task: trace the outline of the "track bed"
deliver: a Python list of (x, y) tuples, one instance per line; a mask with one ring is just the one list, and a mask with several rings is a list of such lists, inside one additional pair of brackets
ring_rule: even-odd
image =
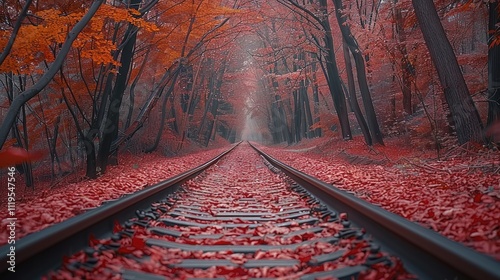
[(106, 279), (148, 280), (165, 279), (422, 279), (500, 279), (500, 264), (492, 258), (474, 251), (429, 230), (296, 170), (255, 149), (247, 143), (243, 143), (200, 166), (140, 191), (104, 204), (99, 207), (16, 241), (16, 273), (6, 272), (8, 246), (0, 247), (0, 279)]
[(312, 279), (323, 277), (347, 279), (360, 276), (371, 276), (395, 278), (408, 278), (398, 259), (379, 252), (379, 246), (365, 239), (361, 229), (351, 227), (346, 215), (333, 212), (292, 181), (268, 167), (260, 156), (247, 145), (243, 144), (199, 176), (183, 185), (181, 190), (164, 199), (152, 204), (151, 209), (137, 212), (137, 217), (115, 228), (115, 234), (109, 239), (92, 241), (92, 246), (66, 260), (65, 265), (59, 271), (50, 272), (48, 276), (55, 279), (75, 276), (89, 278), (163, 279), (157, 275), (171, 279), (210, 278), (232, 279), (285, 277), (291, 279)]

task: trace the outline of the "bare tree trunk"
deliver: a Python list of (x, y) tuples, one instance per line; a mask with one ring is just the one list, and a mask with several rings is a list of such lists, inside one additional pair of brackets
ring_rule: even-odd
[[(412, 93), (411, 88), (412, 80), (414, 69), (408, 58), (408, 54), (405, 43), (406, 37), (401, 9), (397, 7), (393, 7), (393, 12), (395, 31), (397, 37), (398, 47), (402, 57), (400, 62), (402, 74), (402, 79), (400, 85), (402, 91), (403, 99), (403, 111), (408, 115), (412, 115), (413, 113)], [(395, 5), (399, 0), (394, 0)]]
[[(312, 87), (313, 93), (314, 111), (315, 119), (314, 117), (314, 122), (315, 124), (320, 122), (320, 118), (319, 97), (319, 87), (317, 82), (316, 73), (317, 68), (316, 63), (317, 62), (312, 62)], [(320, 127), (319, 127), (315, 129), (315, 136), (317, 137), (321, 137), (322, 135), (322, 131)]]
[(135, 102), (135, 88), (141, 76), (144, 71), (145, 67), (148, 62), (149, 55), (151, 50), (151, 45), (147, 50), (142, 64), (137, 75), (132, 83), (130, 87), (129, 94), (129, 106), (126, 121), (124, 128), (126, 129), (130, 126), (132, 118)]
[(373, 144), (371, 135), (367, 124), (365, 119), (363, 115), (357, 99), (355, 84), (352, 69), (352, 65), (348, 47), (343, 39), (343, 50), (346, 67), (346, 69), (348, 80), (348, 89), (346, 89), (347, 94), (350, 105), (354, 113), (359, 125), (364, 137), (366, 144), (370, 146)]
[(345, 17), (343, 17), (341, 10), (343, 7), (342, 0), (333, 0), (335, 7), (337, 20), (344, 39), (349, 48), (350, 51), (354, 58), (359, 87), (367, 119), (367, 123), (374, 141), (380, 144), (384, 145), (382, 133), (379, 126), (367, 80), (365, 62), (361, 51), (347, 24)]
[(158, 146), (162, 136), (165, 128), (165, 124), (167, 116), (167, 103), (170, 97), (175, 86), (176, 80), (177, 80), (178, 72), (176, 72), (174, 78), (173, 78), (170, 86), (165, 94), (164, 99), (162, 103), (161, 112), (160, 126), (158, 131), (156, 135), (154, 143), (149, 147), (145, 149), (144, 153), (150, 153), (156, 150)]
[(305, 84), (301, 90), (304, 110), (305, 119), (304, 121), (306, 132), (307, 138), (311, 138), (315, 137), (315, 130), (311, 130), (311, 127), (313, 124), (312, 114), (310, 106), (309, 98), (307, 94), (308, 81), (307, 78), (301, 82)]
[(138, 130), (142, 127), (148, 118), (151, 111), (156, 105), (158, 101), (162, 95), (165, 88), (172, 80), (178, 73), (181, 66), (180, 62), (176, 62), (167, 70), (161, 79), (157, 88), (153, 90), (143, 106), (136, 119), (125, 131), (122, 135), (112, 143), (110, 151), (112, 152), (124, 143), (133, 137)]
[(297, 143), (301, 141), (301, 129), (302, 111), (301, 104), (300, 100), (301, 100), (299, 93), (298, 95), (298, 90), (293, 91), (294, 108), (294, 112), (293, 116), (294, 120), (294, 124), (292, 128), (294, 137), (294, 142)]
[[(108, 114), (104, 124), (105, 126), (100, 144), (98, 156), (98, 163), (102, 173), (105, 173), (111, 155), (113, 155), (113, 163), (116, 164), (116, 156), (117, 150), (111, 151), (112, 142), (118, 138), (120, 111), (121, 105), (126, 87), (127, 87), (128, 77), (134, 52), (138, 28), (130, 23), (124, 38), (125, 42), (124, 47), (121, 53), (120, 64), (119, 70), (112, 93), (110, 97), (110, 103), (108, 109)], [(130, 8), (137, 10), (139, 9), (140, 0), (131, 0), (130, 4)]]
[[(500, 45), (493, 46), (490, 46), (488, 53), (488, 112), (487, 125), (490, 126), (495, 122), (500, 120), (500, 49)], [(500, 15), (498, 11), (499, 1), (489, 3), (489, 23), (488, 27), (490, 36), (489, 43), (491, 44), (495, 34), (500, 33), (500, 28), (498, 25), (500, 22)], [(490, 32), (495, 31), (497, 32)]]
[(322, 25), (325, 30), (324, 38), (325, 46), (327, 50), (326, 58), (326, 66), (328, 81), (328, 83), (340, 124), (342, 136), (344, 140), (348, 140), (352, 139), (352, 135), (349, 123), (348, 115), (345, 96), (341, 84), (341, 82), (335, 56), (332, 31), (330, 26), (328, 14), (327, 4), (326, 0), (319, 0), (322, 13)]
[(472, 141), (483, 142), (482, 132), (483, 126), (479, 114), (471, 97), (451, 45), (442, 26), (434, 4), (432, 0), (412, 0), (414, 9), (427, 46), (436, 69), (443, 89), (446, 101), (448, 105), (454, 121), (459, 143), (462, 144)]

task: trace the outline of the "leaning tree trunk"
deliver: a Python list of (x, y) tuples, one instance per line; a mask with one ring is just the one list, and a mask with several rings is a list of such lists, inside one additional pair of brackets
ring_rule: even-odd
[(352, 71), (352, 65), (348, 47), (343, 39), (343, 46), (344, 58), (346, 67), (346, 71), (348, 80), (348, 89), (346, 90), (350, 106), (354, 113), (359, 125), (365, 140), (365, 143), (369, 146), (373, 146), (372, 138), (369, 129), (358, 102), (357, 98), (353, 72)]
[(380, 144), (384, 145), (382, 133), (379, 126), (367, 80), (365, 62), (361, 51), (347, 24), (346, 19), (342, 14), (341, 10), (343, 5), (341, 0), (333, 0), (336, 12), (336, 16), (343, 38), (348, 46), (353, 56), (355, 64), (359, 87), (366, 115), (367, 123), (371, 133), (373, 140)]
[(432, 60), (436, 68), (444, 93), (446, 101), (448, 105), (454, 121), (459, 143), (462, 144), (472, 141), (483, 142), (482, 132), (483, 126), (479, 114), (471, 97), (452, 47), (447, 37), (438, 15), (434, 4), (432, 0), (412, 0), (416, 15)]
[(487, 125), (490, 126), (495, 122), (500, 120), (500, 49), (500, 45), (491, 46), (494, 36), (500, 32), (498, 24), (500, 24), (499, 2), (497, 1), (489, 4), (489, 33), (492, 34), (489, 40), (490, 47), (488, 53), (488, 114)]
[[(412, 95), (411, 86), (412, 78), (414, 71), (413, 66), (409, 60), (408, 52), (405, 44), (406, 40), (406, 34), (404, 29), (404, 25), (401, 8), (397, 7), (393, 7), (393, 16), (395, 28), (395, 35), (397, 38), (399, 52), (400, 52), (402, 56), (400, 62), (402, 75), (400, 85), (402, 92), (403, 102), (403, 111), (409, 116), (413, 114), (413, 110)], [(395, 6), (399, 0), (394, 0), (394, 4)]]
[(315, 137), (315, 130), (312, 130), (311, 128), (313, 124), (313, 120), (312, 113), (311, 111), (309, 98), (307, 94), (307, 88), (309, 84), (307, 79), (306, 79), (302, 81), (301, 80), (301, 84), (305, 84), (301, 87), (300, 91), (302, 95), (303, 106), (305, 111), (304, 110), (305, 118), (304, 123), (306, 126), (306, 132), (307, 138), (311, 138)]
[(164, 97), (161, 108), (161, 114), (160, 125), (153, 144), (149, 147), (144, 150), (145, 153), (150, 153), (154, 152), (157, 148), (159, 144), (163, 134), (167, 117), (167, 106), (168, 100), (169, 100), (175, 85), (176, 81), (176, 77), (174, 77), (172, 81), (172, 83), (169, 87)]
[(144, 71), (146, 65), (149, 61), (148, 60), (150, 52), (152, 47), (148, 47), (142, 63), (137, 74), (132, 83), (130, 87), (129, 94), (129, 106), (127, 114), (126, 122), (124, 128), (126, 129), (130, 126), (132, 118), (135, 102), (135, 89), (138, 82)]
[[(312, 87), (313, 95), (314, 109), (314, 113), (315, 117), (313, 123), (315, 124), (319, 124), (320, 122), (320, 118), (319, 87), (317, 82), (316, 73), (317, 68), (316, 66), (316, 62), (312, 62), (312, 83), (313, 83)], [(320, 127), (315, 128), (315, 136), (317, 137), (321, 137), (322, 135), (322, 131)]]
[(328, 17), (327, 3), (326, 0), (319, 0), (322, 11), (322, 26), (324, 29), (324, 39), (326, 51), (326, 67), (328, 79), (328, 84), (340, 124), (342, 136), (344, 140), (348, 140), (352, 139), (352, 135), (349, 122), (347, 109), (345, 95), (343, 91), (335, 56), (332, 32)]

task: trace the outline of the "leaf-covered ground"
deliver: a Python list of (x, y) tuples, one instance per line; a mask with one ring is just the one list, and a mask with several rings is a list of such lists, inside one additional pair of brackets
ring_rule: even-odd
[[(460, 147), (443, 154), (442, 160), (437, 160), (435, 152), (413, 150), (400, 140), (386, 140), (386, 147), (367, 148), (359, 138), (349, 142), (321, 139), (305, 140), (300, 144), (288, 146), (261, 147), (266, 151), (281, 160), (298, 169), (323, 180), (404, 217), (436, 231), (452, 239), (496, 258), (500, 260), (500, 153), (480, 149), (470, 150)], [(16, 238), (20, 238), (28, 234), (83, 212), (88, 208), (96, 207), (104, 201), (117, 198), (124, 194), (133, 192), (196, 166), (222, 152), (225, 149), (216, 149), (183, 157), (167, 158), (156, 155), (144, 155), (122, 159), (119, 166), (113, 167), (103, 176), (95, 180), (66, 184), (59, 184), (53, 188), (40, 188), (35, 192), (24, 192), (24, 186), (17, 185), (16, 215), (20, 224)], [(2, 208), (0, 214), (2, 228), (6, 225), (6, 208)], [(7, 236), (3, 231), (0, 235), (0, 244), (5, 244)], [(6, 193), (1, 193), (2, 200), (6, 197)]]
[[(118, 166), (111, 166), (106, 174), (94, 180), (88, 180), (72, 183), (63, 181), (53, 187), (41, 185), (37, 186), (34, 191), (27, 189), (19, 182), (16, 187), (16, 204), (15, 217), (17, 218), (16, 239), (20, 238), (81, 213), (91, 208), (97, 207), (104, 201), (118, 198), (123, 195), (137, 191), (204, 163), (227, 149), (227, 147), (192, 154), (187, 156), (169, 158), (153, 154), (137, 156), (124, 156)], [(5, 228), (8, 223), (7, 207), (1, 207), (0, 212), (1, 227)], [(0, 245), (6, 244), (8, 236), (8, 231), (0, 231)], [(6, 187), (0, 190), (1, 204), (6, 206)]]
[(469, 149), (465, 147), (458, 147), (443, 155), (441, 160), (437, 160), (436, 153), (416, 151), (409, 148), (403, 143), (395, 141), (386, 143), (386, 147), (376, 147), (371, 149), (363, 145), (360, 138), (346, 143), (324, 142), (324, 140), (308, 140), (298, 145), (268, 148), (262, 147), (265, 151), (295, 168), (336, 186), (370, 202), (436, 231), (452, 239), (500, 260), (500, 153), (479, 148)]
[[(295, 191), (283, 177), (270, 171), (256, 152), (244, 142), (201, 176), (187, 182), (182, 188), (186, 191), (162, 201), (154, 203), (149, 218), (145, 218), (134, 224), (137, 218), (130, 219), (126, 235), (121, 227), (115, 225), (115, 234), (121, 238), (90, 239), (90, 247), (66, 258), (60, 270), (49, 273), (45, 279), (121, 279), (120, 275), (126, 270), (165, 276), (169, 279), (238, 279), (242, 280), (256, 278), (298, 279), (305, 275), (349, 268), (353, 271), (362, 267), (356, 279), (415, 279), (405, 270), (399, 258), (378, 250), (378, 246), (352, 232), (362, 233), (353, 227), (345, 228), (348, 215), (340, 214), (340, 220), (332, 220), (318, 211), (305, 211), (290, 220), (290, 226), (278, 226), (289, 220), (284, 213), (291, 210), (297, 215), (297, 209), (315, 208), (319, 205), (310, 201), (309, 197)], [(194, 262), (210, 261), (224, 261), (227, 265), (212, 265), (205, 269), (181, 265)], [(172, 243), (195, 246), (195, 251), (151, 244)], [(199, 223), (207, 226), (181, 226), (174, 223), (166, 223), (160, 219), (165, 219)], [(279, 246), (275, 248), (243, 252), (238, 246)], [(247, 213), (244, 217), (217, 216), (223, 213), (227, 214), (235, 211)], [(337, 258), (327, 262), (317, 261), (326, 254), (336, 254)], [(224, 250), (214, 251), (203, 246), (225, 246)], [(250, 213), (265, 219), (260, 221), (248, 220)], [(268, 265), (245, 266), (253, 261), (261, 261)], [(157, 229), (178, 232), (174, 235), (159, 233)], [(318, 220), (316, 224), (303, 223), (299, 220), (312, 219)], [(288, 265), (271, 265), (278, 260)], [(205, 220), (208, 216), (216, 220)], [(231, 248), (240, 251), (234, 253)], [(240, 225), (232, 228), (235, 223)]]

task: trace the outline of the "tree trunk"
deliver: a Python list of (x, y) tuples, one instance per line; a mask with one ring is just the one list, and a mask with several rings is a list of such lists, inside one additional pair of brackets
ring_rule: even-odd
[(343, 37), (348, 46), (350, 51), (353, 56), (355, 64), (359, 87), (367, 119), (367, 123), (374, 141), (383, 145), (383, 137), (379, 126), (367, 80), (365, 62), (361, 51), (347, 24), (346, 19), (342, 14), (341, 10), (343, 7), (342, 0), (333, 0), (335, 7), (337, 20)]
[(284, 141), (287, 141), (288, 146), (292, 143), (292, 139), (290, 129), (288, 125), (288, 122), (286, 113), (284, 109), (283, 101), (281, 99), (280, 95), (276, 94), (275, 97), (276, 103), (278, 110), (280, 123), (279, 121), (280, 132)]
[[(214, 123), (217, 115), (218, 105), (218, 101), (225, 71), (226, 71), (227, 63), (225, 58), (221, 63), (220, 67), (218, 71), (213, 73), (212, 77), (209, 78), (209, 95), (208, 100), (206, 104), (205, 109), (198, 132), (197, 138), (200, 143), (202, 142), (201, 136), (205, 137), (205, 145), (208, 146), (208, 142), (211, 136)], [(208, 120), (207, 116), (209, 112), (211, 113), (213, 118), (208, 125), (206, 132), (203, 131), (207, 125)], [(224, 55), (227, 59), (227, 51)], [(209, 61), (207, 62), (211, 63), (214, 61)]]
[[(102, 173), (105, 173), (110, 158), (112, 142), (118, 138), (120, 111), (122, 101), (128, 80), (128, 76), (130, 69), (136, 41), (137, 32), (138, 28), (130, 23), (124, 37), (125, 44), (121, 54), (119, 71), (115, 82), (108, 109), (108, 114), (104, 124), (105, 126), (100, 144), (98, 156), (98, 163)], [(130, 8), (138, 10), (141, 0), (131, 0), (130, 4)], [(113, 153), (116, 161), (116, 149)]]
[(85, 146), (86, 158), (86, 176), (89, 178), (93, 179), (97, 178), (97, 170), (96, 151), (93, 139), (94, 136), (88, 133), (83, 137), (84, 148)]
[(304, 122), (306, 131), (307, 138), (311, 138), (315, 137), (315, 131), (310, 129), (313, 124), (312, 114), (310, 106), (309, 98), (307, 92), (308, 82), (307, 78), (300, 83), (304, 84), (304, 85), (301, 89), (304, 112), (305, 117)]
[(293, 91), (294, 109), (294, 115), (293, 113), (294, 119), (294, 124), (292, 128), (294, 132), (294, 142), (297, 143), (301, 141), (301, 129), (302, 111), (301, 104), (300, 100), (301, 100), (299, 93), (298, 95), (298, 90)]
[(140, 68), (138, 73), (135, 78), (130, 87), (129, 94), (129, 106), (126, 121), (124, 128), (126, 129), (130, 126), (132, 118), (135, 102), (135, 88), (138, 82), (144, 71), (145, 67), (148, 62), (149, 55), (152, 47), (149, 47), (147, 50)]
[(446, 101), (448, 105), (454, 121), (459, 143), (462, 144), (472, 141), (483, 142), (482, 132), (483, 126), (479, 114), (471, 97), (451, 45), (442, 26), (434, 4), (432, 0), (412, 0), (416, 15), (432, 60), (436, 68), (444, 93)]
[[(403, 100), (403, 110), (408, 116), (413, 114), (412, 94), (411, 87), (411, 80), (413, 76), (414, 71), (413, 66), (410, 62), (408, 58), (408, 54), (405, 43), (406, 37), (401, 9), (397, 7), (393, 7), (393, 13), (395, 29), (398, 44), (398, 48), (402, 56), (400, 63), (402, 74), (400, 86), (402, 92)], [(394, 0), (395, 5), (399, 0)]]
[(167, 117), (167, 103), (170, 97), (175, 86), (175, 85), (177, 78), (177, 73), (179, 72), (176, 72), (175, 76), (172, 80), (171, 84), (168, 89), (164, 97), (164, 99), (162, 103), (160, 125), (157, 132), (154, 143), (149, 147), (145, 149), (144, 153), (151, 153), (157, 149), (165, 128), (165, 124)]
[[(489, 48), (488, 55), (488, 113), (487, 124), (488, 126), (492, 125), (495, 121), (500, 121), (500, 62), (500, 45), (496, 45)], [(490, 45), (494, 37), (494, 34), (499, 34), (490, 31), (496, 31), (498, 32), (500, 20), (500, 16), (498, 10), (499, 2), (497, 1), (489, 4), (489, 23), (488, 28), (491, 33), (489, 41)]]
[(352, 135), (349, 122), (345, 97), (341, 84), (341, 82), (335, 56), (332, 32), (329, 22), (327, 4), (326, 0), (319, 0), (322, 11), (322, 26), (325, 32), (324, 37), (324, 41), (326, 49), (326, 68), (328, 75), (328, 83), (337, 114), (340, 124), (342, 136), (344, 140), (348, 140), (352, 139)]
[[(317, 62), (312, 62), (312, 84), (314, 108), (314, 113), (315, 117), (314, 120), (314, 124), (319, 124), (320, 122), (319, 91), (319, 87), (317, 82), (316, 73), (317, 68), (316, 63)], [(320, 127), (319, 127), (315, 129), (315, 136), (318, 137), (322, 137), (322, 131)]]
[(142, 127), (148, 118), (150, 113), (155, 106), (162, 95), (165, 88), (179, 72), (180, 63), (176, 62), (167, 70), (161, 79), (156, 89), (152, 90), (149, 96), (135, 120), (125, 131), (122, 135), (112, 143), (110, 151), (111, 153), (124, 143), (133, 137), (138, 130)]
[(353, 111), (357, 120), (365, 140), (365, 142), (368, 146), (372, 146), (373, 142), (372, 143), (372, 138), (367, 124), (365, 119), (363, 115), (357, 99), (354, 78), (352, 71), (352, 65), (348, 47), (343, 39), (343, 50), (346, 67), (346, 69), (348, 80), (348, 89), (346, 90), (348, 98), (351, 108)]

